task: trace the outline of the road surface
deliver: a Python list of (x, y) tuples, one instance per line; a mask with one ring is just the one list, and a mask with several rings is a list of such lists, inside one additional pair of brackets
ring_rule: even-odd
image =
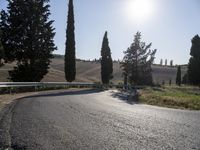
[(105, 149), (114, 150), (118, 149), (143, 150), (165, 149), (188, 150), (200, 150), (200, 111), (191, 111), (170, 109), (138, 104), (131, 104), (124, 101), (117, 91), (110, 91), (102, 92), (91, 90), (85, 90), (83, 91), (70, 91), (39, 95), (25, 98), (15, 102), (1, 121), (0, 126), (0, 149), (29, 150), (79, 150), (100, 150)]

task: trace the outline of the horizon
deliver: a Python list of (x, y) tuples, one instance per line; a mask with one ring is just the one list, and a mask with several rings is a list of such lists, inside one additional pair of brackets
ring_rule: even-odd
[[(186, 64), (173, 64), (173, 66), (170, 66), (170, 62), (168, 60), (168, 64), (166, 66), (164, 62), (162, 65), (159, 64), (161, 63), (154, 63), (151, 65), (158, 65), (165, 67), (165, 66), (168, 67), (184, 66), (188, 65), (188, 63)], [(91, 62), (98, 61), (101, 59), (99, 58), (88, 59), (80, 58), (76, 58), (76, 61), (90, 61)], [(55, 58), (60, 58), (60, 57), (64, 58), (65, 55), (63, 54), (59, 54), (55, 53), (53, 54), (54, 56), (53, 60)], [(113, 62), (117, 62), (120, 61), (120, 62), (123, 60), (117, 59), (113, 59)]]
[[(135, 0), (136, 2), (132, 0), (117, 0), (114, 2), (111, 0), (104, 0), (100, 1), (96, 0), (90, 0), (80, 1), (74, 0), (75, 22), (76, 52), (77, 58), (86, 60), (91, 59), (100, 59), (100, 53), (104, 32), (108, 30), (108, 38), (113, 60), (123, 59), (123, 52), (129, 47), (133, 40), (135, 34), (138, 30), (142, 33), (142, 37), (141, 41), (148, 43), (152, 43), (151, 49), (157, 49), (155, 63), (159, 65), (160, 59), (167, 59), (168, 61), (173, 60), (175, 64), (188, 64), (190, 55), (191, 40), (195, 35), (200, 34), (200, 20), (195, 19), (200, 15), (198, 9), (200, 6), (200, 1), (196, 0), (175, 0), (177, 1), (169, 0), (142, 0), (142, 4)], [(65, 50), (67, 15), (68, 7), (68, 0), (61, 0), (59, 1), (50, 1), (50, 6), (51, 15), (50, 19), (55, 20), (53, 25), (56, 33), (55, 38), (55, 44), (59, 49), (53, 53), (63, 55)], [(4, 0), (1, 4), (0, 9), (5, 9), (8, 3)], [(141, 12), (141, 9), (146, 10)]]

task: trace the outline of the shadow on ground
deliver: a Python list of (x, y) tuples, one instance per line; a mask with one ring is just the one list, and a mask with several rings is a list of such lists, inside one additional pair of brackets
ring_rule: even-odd
[(117, 91), (112, 91), (112, 92), (111, 96), (127, 103), (131, 105), (137, 104), (138, 102), (138, 97), (134, 95), (134, 96), (129, 92), (123, 90), (119, 90)]
[(13, 145), (12, 148), (12, 150), (26, 150), (26, 147), (24, 146)]
[(11, 148), (7, 146), (0, 146), (0, 150), (26, 150), (26, 147), (24, 146), (13, 145)]
[(29, 98), (44, 97), (55, 97), (59, 96), (74, 95), (81, 95), (90, 94), (103, 92), (102, 90), (98, 89), (85, 89), (87, 90), (82, 89), (80, 90), (67, 90), (63, 92), (64, 91), (60, 92), (55, 92), (53, 93), (47, 92), (43, 94), (39, 94), (31, 96), (26, 97), (24, 98)]

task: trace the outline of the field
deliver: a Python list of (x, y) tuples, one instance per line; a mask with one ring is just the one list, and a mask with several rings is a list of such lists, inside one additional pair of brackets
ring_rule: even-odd
[[(100, 74), (100, 70), (101, 68), (100, 63), (97, 62), (77, 61), (77, 72), (76, 81), (85, 82), (100, 82), (101, 78)], [(49, 73), (44, 77), (43, 82), (63, 82), (65, 81), (64, 72), (64, 60), (61, 56), (61, 58), (53, 58), (50, 66)], [(153, 72), (153, 78), (155, 83), (162, 83), (163, 80), (167, 85), (171, 79), (173, 84), (175, 81), (177, 69), (176, 67), (162, 66), (154, 65), (152, 66)], [(113, 65), (113, 69), (114, 71), (113, 73), (114, 77), (112, 81), (112, 82), (117, 84), (123, 81), (122, 72), (121, 68), (119, 63), (115, 62)], [(12, 69), (14, 65), (13, 63), (11, 64), (7, 64), (4, 66), (0, 68), (0, 82), (5, 82), (10, 80), (6, 79), (8, 78), (8, 71)], [(184, 75), (187, 69), (183, 68), (182, 71), (182, 75)]]
[(159, 87), (150, 88), (150, 87), (140, 90), (139, 95), (139, 101), (146, 104), (174, 108), (188, 109), (195, 110), (200, 110), (200, 88), (196, 87), (184, 86), (179, 87), (175, 86), (164, 86), (164, 87), (157, 88)]

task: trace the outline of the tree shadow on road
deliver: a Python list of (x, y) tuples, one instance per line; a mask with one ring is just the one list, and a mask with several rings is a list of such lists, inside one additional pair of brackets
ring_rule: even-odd
[(31, 96), (26, 97), (26, 98), (30, 98), (43, 97), (55, 97), (60, 96), (75, 95), (82, 95), (91, 94), (103, 92), (102, 90), (98, 89), (82, 89), (78, 90), (77, 89), (73, 90), (69, 90), (58, 92), (60, 91), (55, 92), (57, 91), (53, 92), (55, 91), (51, 92), (48, 92), (44, 93)]
[(11, 149), (9, 146), (1, 146), (0, 144), (0, 150), (26, 150), (26, 147), (24, 146), (12, 145)]
[(129, 92), (123, 90), (120, 90), (116, 91), (112, 91), (112, 92), (111, 96), (127, 103), (131, 105), (138, 104), (138, 98), (135, 96), (131, 96)]
[(26, 147), (24, 146), (13, 145), (12, 148), (12, 150), (26, 150)]

